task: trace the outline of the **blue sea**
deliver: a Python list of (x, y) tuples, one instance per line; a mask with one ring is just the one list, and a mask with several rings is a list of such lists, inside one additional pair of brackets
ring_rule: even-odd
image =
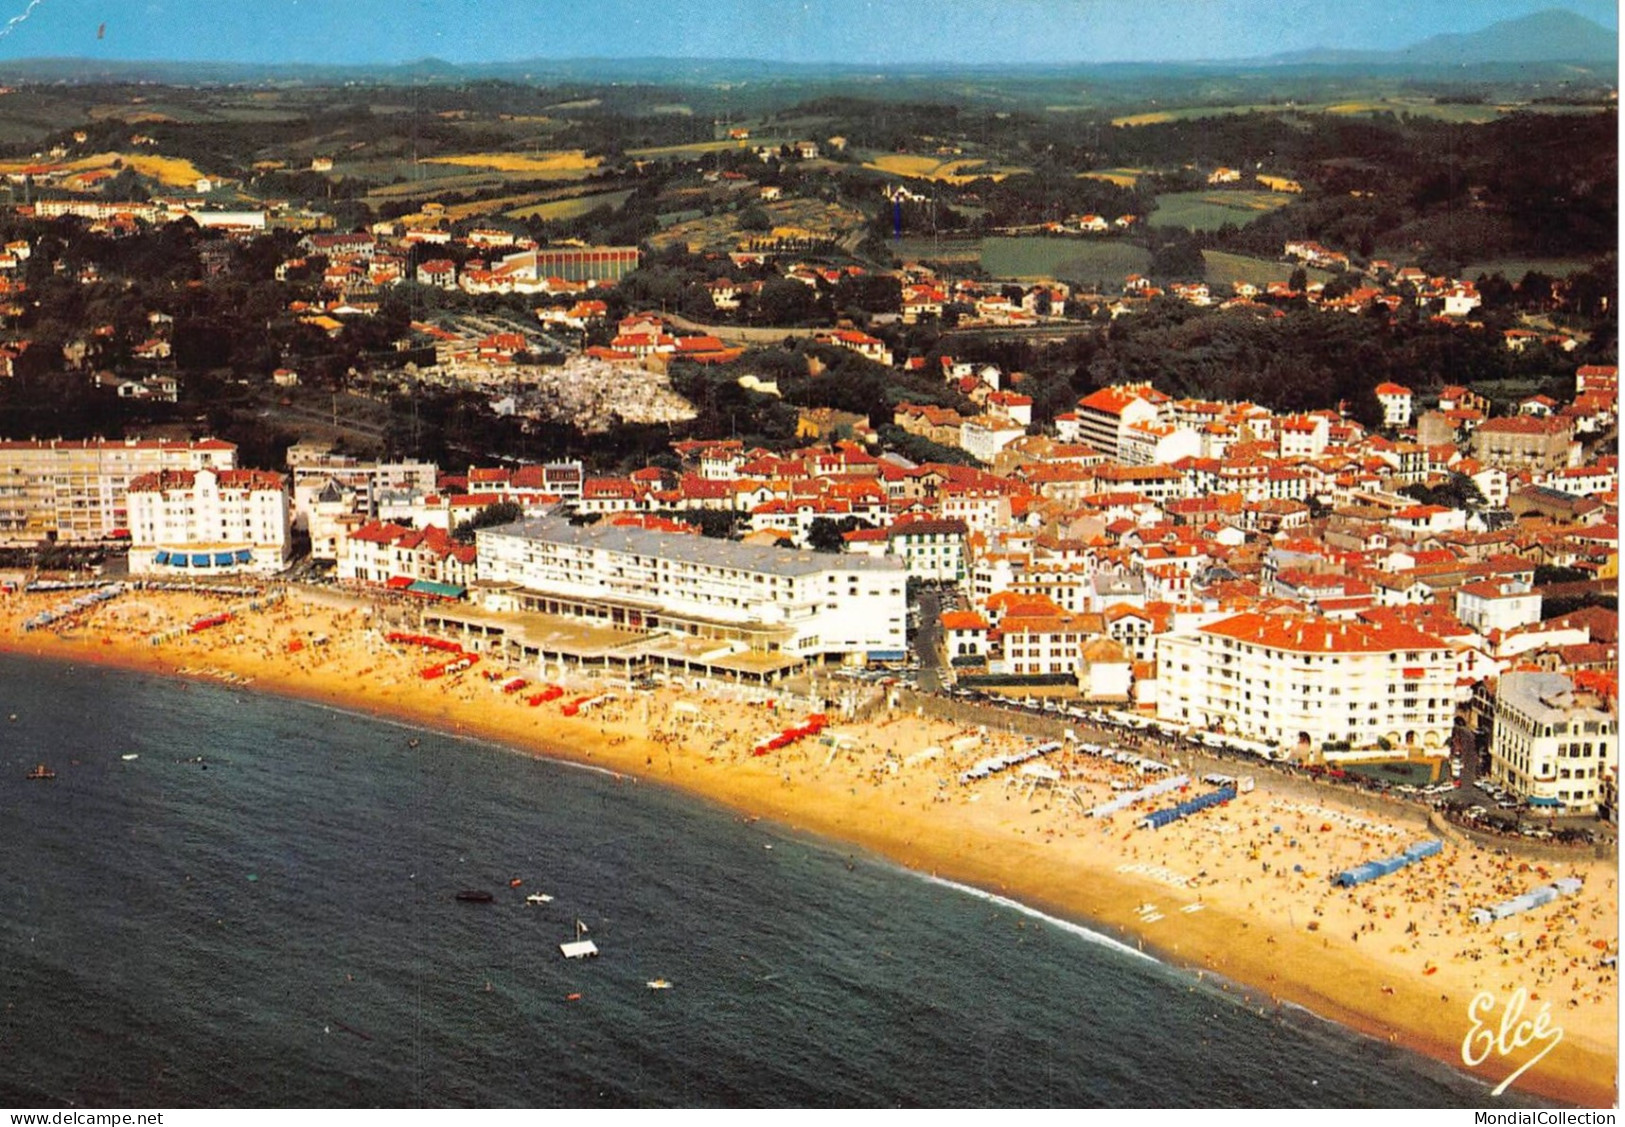
[[(0, 1105), (19, 1107), (1072, 1106), (1532, 1106), (1514, 1095), (1496, 1102), (1475, 1078), (1304, 1014), (1259, 1007), (1103, 936), (975, 892), (661, 788), (435, 733), (227, 687), (0, 655)], [(602, 955), (568, 962), (557, 949), (583, 922)], [(58, 772), (50, 783), (24, 779), (41, 760)], [(491, 890), (490, 904), (458, 902), (461, 889)]]

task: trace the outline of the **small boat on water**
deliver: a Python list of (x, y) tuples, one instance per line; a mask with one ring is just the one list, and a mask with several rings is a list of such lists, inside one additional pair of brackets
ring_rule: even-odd
[(588, 928), (580, 921), (576, 920), (576, 940), (561, 943), (560, 948), (563, 955), (568, 959), (587, 957), (596, 957), (599, 953), (594, 941), (582, 938)]
[(455, 894), (455, 899), (462, 902), (477, 903), (489, 903), (494, 899), (493, 894), (485, 890), (461, 890)]
[(526, 902), (530, 904), (543, 904), (552, 902), (554, 897), (550, 895), (542, 893), (531, 893), (526, 898)]
[(27, 773), (26, 778), (30, 780), (51, 780), (56, 778), (56, 772), (43, 764), (39, 764)]
[(128, 753), (121, 756), (122, 761), (132, 761), (139, 758), (139, 753)]
[(662, 978), (646, 981), (646, 986), (652, 990), (665, 990), (672, 988), (672, 983)]

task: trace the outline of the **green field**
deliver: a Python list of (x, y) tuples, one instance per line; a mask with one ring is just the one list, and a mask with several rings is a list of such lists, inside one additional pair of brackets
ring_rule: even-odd
[(1228, 223), (1241, 228), (1261, 215), (1285, 206), (1295, 198), (1293, 194), (1264, 191), (1241, 191), (1210, 190), (1204, 191), (1161, 194), (1156, 197), (1156, 208), (1147, 222), (1155, 226), (1180, 226), (1192, 230), (1212, 231)]
[(631, 190), (597, 193), (558, 200), (505, 212), (506, 217), (518, 219), (537, 218), (556, 221), (575, 219), (605, 205), (618, 210), (632, 194)]
[[(1243, 279), (1261, 287), (1272, 281), (1287, 281), (1296, 267), (1292, 264), (1212, 250), (1203, 250), (1205, 268), (1204, 280), (1211, 286), (1218, 285), (1229, 286)], [(1317, 269), (1306, 269), (1306, 275), (1310, 281), (1327, 282), (1332, 276), (1330, 272)]]
[(887, 247), (894, 256), (904, 262), (950, 262), (973, 263), (981, 260), (981, 245), (978, 240), (958, 238), (934, 238), (919, 236), (905, 236), (900, 239), (888, 239)]
[(676, 145), (661, 146), (626, 150), (626, 156), (637, 158), (683, 157), (702, 156), (717, 152), (750, 149), (766, 145), (777, 148), (784, 142), (777, 138), (753, 138), (746, 140), (723, 140)]
[(1462, 277), (1476, 280), (1480, 275), (1492, 275), (1498, 273), (1515, 284), (1523, 278), (1525, 274), (1532, 271), (1556, 278), (1564, 278), (1573, 273), (1582, 272), (1592, 265), (1589, 260), (1578, 258), (1508, 258), (1492, 260), (1478, 261), (1465, 264), (1459, 273)]
[(994, 278), (1029, 279), (1046, 278), (1115, 287), (1126, 275), (1143, 272), (1149, 267), (1150, 255), (1145, 249), (1122, 241), (1035, 237), (986, 238), (982, 241), (981, 260), (983, 269)]
[[(405, 200), (423, 197), (433, 198), (451, 192), (468, 192), (498, 189), (512, 182), (531, 182), (543, 178), (533, 174), (495, 171), (470, 173), (455, 166), (401, 161), (397, 162), (370, 162), (366, 165), (336, 164), (332, 177), (347, 175), (375, 178), (400, 175), (409, 176), (406, 181), (381, 185), (368, 193), (365, 199), (374, 204), (383, 200)], [(565, 181), (582, 178), (589, 173), (585, 172), (565, 177)], [(544, 179), (558, 181), (562, 178), (552, 174)]]

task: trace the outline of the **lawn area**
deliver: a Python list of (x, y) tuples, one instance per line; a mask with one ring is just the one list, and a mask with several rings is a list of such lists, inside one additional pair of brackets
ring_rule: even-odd
[(1144, 272), (1149, 267), (1150, 255), (1144, 248), (1118, 240), (1090, 240), (1067, 238), (1033, 237), (984, 238), (981, 253), (982, 268), (992, 277), (1016, 279), (1046, 278), (1074, 281), (1089, 285), (1118, 286), (1128, 274)]
[(588, 157), (583, 150), (558, 150), (532, 154), (502, 152), (463, 154), (425, 158), (424, 164), (445, 164), (474, 169), (487, 169), (507, 173), (520, 173), (533, 178), (559, 177), (564, 178), (575, 178), (597, 167), (602, 161), (601, 157)]
[(905, 235), (902, 239), (888, 239), (887, 248), (900, 260), (906, 262), (979, 262), (981, 258), (981, 244), (979, 240), (946, 237), (934, 239), (930, 237)]
[(873, 154), (862, 167), (892, 175), (962, 185), (984, 177), (999, 181), (1011, 175), (1027, 173), (1031, 170), (1023, 167), (1000, 165), (977, 158), (957, 158), (944, 160), (935, 156), (897, 153)]
[(631, 190), (588, 194), (567, 199), (557, 200), (505, 212), (509, 218), (524, 219), (533, 217), (553, 221), (574, 219), (587, 214), (599, 207), (608, 206), (617, 210), (632, 194)]
[[(497, 173), (468, 174), (451, 167), (413, 166), (411, 161), (393, 162), (394, 170), (375, 175), (404, 175), (410, 178), (401, 182), (381, 185), (367, 194), (367, 201), (411, 199), (418, 197), (431, 197), (452, 191), (473, 191), (501, 187), (509, 178)], [(336, 165), (333, 175), (366, 176), (367, 172), (356, 166)], [(376, 166), (385, 167), (379, 162), (372, 162)]]
[(725, 140), (653, 147), (626, 150), (627, 156), (645, 158), (699, 156), (722, 151), (749, 149), (765, 145), (778, 148), (782, 142), (775, 138), (753, 138), (746, 140)]
[(1210, 190), (1161, 194), (1156, 197), (1156, 208), (1147, 221), (1153, 226), (1180, 226), (1192, 230), (1215, 231), (1227, 223), (1242, 227), (1262, 215), (1285, 206), (1293, 199), (1292, 194), (1266, 191), (1239, 191)]
[(1573, 273), (1582, 272), (1592, 265), (1590, 261), (1580, 258), (1507, 258), (1466, 263), (1461, 270), (1462, 277), (1476, 280), (1481, 275), (1492, 275), (1498, 273), (1515, 284), (1531, 271), (1556, 278), (1564, 278)]
[(1121, 187), (1134, 188), (1138, 182), (1139, 177), (1146, 174), (1148, 169), (1124, 168), (1098, 170), (1078, 173), (1076, 178), (1085, 179), (1096, 179), (1115, 184)]
[[(1205, 268), (1204, 280), (1211, 285), (1230, 285), (1243, 280), (1262, 286), (1273, 281), (1287, 281), (1296, 267), (1292, 264), (1213, 250), (1203, 250)], [(1327, 282), (1332, 276), (1329, 271), (1308, 268), (1305, 273), (1310, 281)]]
[[(100, 170), (112, 171), (117, 164), (130, 168), (139, 174), (157, 180), (170, 187), (191, 187), (202, 175), (195, 165), (184, 159), (165, 157), (149, 153), (105, 152), (63, 163), (61, 167), (77, 172), (84, 172)], [(0, 162), (0, 174), (11, 174), (38, 162), (30, 161)]]

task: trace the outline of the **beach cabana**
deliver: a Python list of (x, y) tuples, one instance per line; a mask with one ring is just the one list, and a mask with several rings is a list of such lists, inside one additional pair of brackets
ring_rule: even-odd
[(1407, 866), (1439, 853), (1442, 849), (1442, 842), (1438, 839), (1429, 839), (1413, 844), (1397, 856), (1367, 862), (1336, 874), (1331, 879), (1333, 884), (1346, 888), (1391, 874)]
[(1404, 854), (1413, 861), (1419, 860), (1441, 853), (1443, 846), (1439, 839), (1429, 839), (1425, 841), (1415, 843), (1405, 849)]
[(1487, 924), (1551, 903), (1564, 896), (1576, 895), (1584, 885), (1578, 878), (1563, 878), (1504, 902), (1484, 908), (1475, 908), (1468, 915), (1474, 923)]

